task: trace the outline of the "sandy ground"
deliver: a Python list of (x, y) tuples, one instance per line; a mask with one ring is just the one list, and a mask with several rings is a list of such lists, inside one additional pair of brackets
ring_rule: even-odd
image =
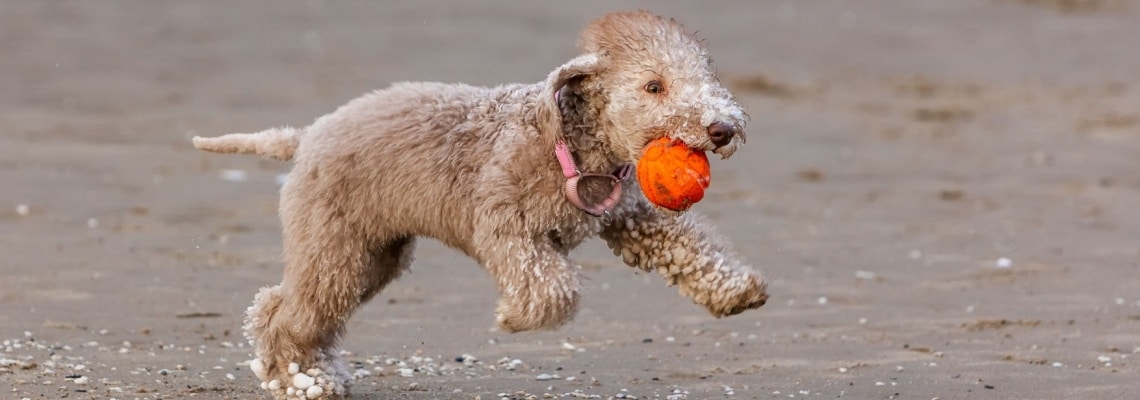
[(240, 335), (241, 316), (258, 288), (280, 280), (276, 179), (288, 164), (195, 152), (188, 137), (306, 123), (366, 91), (404, 80), (460, 81), (478, 84), (539, 80), (573, 54), (577, 30), (609, 9), (646, 7), (676, 17), (707, 39), (722, 77), (750, 112), (749, 145), (731, 160), (714, 162), (712, 192), (696, 209), (709, 216), (769, 278), (772, 300), (760, 310), (716, 321), (652, 275), (634, 273), (596, 242), (575, 253), (588, 275), (582, 312), (573, 323), (556, 332), (509, 335), (493, 329), (494, 284), (475, 263), (432, 241), (421, 246), (414, 269), (353, 318), (344, 346), (361, 376), (353, 391), (361, 399), (633, 398), (866, 399), (1140, 399), (1140, 60), (1140, 3), (1113, 0), (785, 1), (652, 4), (549, 2), (238, 2), (0, 2), (0, 399), (89, 399), (262, 398), (246, 363), (252, 354)]

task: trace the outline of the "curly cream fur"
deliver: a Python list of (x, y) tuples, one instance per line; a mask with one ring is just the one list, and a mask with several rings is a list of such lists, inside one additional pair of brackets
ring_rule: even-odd
[[(704, 46), (675, 22), (643, 12), (622, 12), (605, 16), (585, 28), (579, 44), (584, 53), (552, 72), (544, 82), (487, 88), (443, 83), (403, 83), (359, 97), (302, 129), (278, 128), (259, 133), (194, 139), (194, 145), (203, 150), (227, 153), (251, 153), (296, 163), (281, 191), (280, 214), (283, 227), (285, 270), (282, 284), (261, 290), (248, 312), (245, 330), (257, 353), (252, 367), (275, 398), (297, 397), (338, 398), (346, 394), (350, 379), (336, 352), (337, 341), (352, 313), (410, 266), (416, 236), (434, 237), (474, 258), (493, 275), (501, 295), (496, 311), (498, 325), (510, 332), (555, 328), (569, 321), (577, 311), (579, 268), (566, 254), (589, 237), (601, 235), (629, 266), (658, 271), (684, 294), (719, 318), (761, 306), (767, 298), (763, 278), (732, 255), (724, 241), (694, 215), (662, 211), (649, 204), (635, 182), (626, 182), (620, 205), (604, 218), (594, 218), (571, 205), (561, 193), (565, 180), (553, 152), (555, 142), (564, 137), (583, 171), (608, 172), (625, 163), (635, 163), (648, 141), (667, 135), (693, 148), (731, 156), (742, 142), (746, 116), (728, 91), (717, 82)], [(728, 143), (713, 144), (708, 129), (714, 123), (728, 124), (736, 133)], [(661, 81), (664, 91), (647, 93), (646, 82)], [(581, 190), (604, 190), (604, 182), (585, 183)]]

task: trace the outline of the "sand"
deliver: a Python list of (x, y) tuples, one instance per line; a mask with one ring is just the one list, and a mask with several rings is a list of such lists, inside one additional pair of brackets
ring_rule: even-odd
[(358, 373), (354, 399), (632, 398), (857, 399), (1119, 399), (1140, 397), (1140, 99), (1139, 4), (1125, 1), (791, 1), (668, 2), (664, 3), (486, 2), (240, 2), (0, 2), (0, 399), (89, 399), (264, 398), (247, 366), (252, 353), (240, 334), (241, 316), (257, 289), (280, 280), (276, 183), (289, 164), (195, 152), (189, 137), (258, 130), (284, 124), (302, 125), (365, 92), (409, 79), (477, 83), (534, 82), (575, 54), (576, 31), (606, 10), (644, 7), (678, 19), (707, 39), (723, 82), (736, 92), (751, 117), (748, 145), (728, 161), (712, 160), (712, 186), (695, 210), (708, 216), (770, 280), (770, 304), (735, 317), (714, 320), (651, 274), (637, 274), (595, 241), (575, 253), (586, 274), (582, 310), (575, 321), (557, 332), (506, 334), (493, 328), (494, 283), (474, 262), (430, 240), (421, 244), (413, 270), (353, 317), (343, 345)]

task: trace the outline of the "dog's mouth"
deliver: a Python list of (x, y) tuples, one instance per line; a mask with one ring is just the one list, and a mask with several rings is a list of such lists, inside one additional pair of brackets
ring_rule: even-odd
[(712, 150), (713, 153), (720, 155), (722, 159), (726, 159), (731, 157), (734, 154), (738, 147), (738, 143), (735, 139), (727, 144), (722, 146), (717, 147)]
[(697, 143), (691, 143), (683, 139), (671, 137), (667, 135), (663, 135), (651, 140), (634, 153), (638, 158), (631, 162), (635, 164), (640, 163), (640, 159), (644, 154), (645, 150), (656, 140), (661, 140), (665, 138), (673, 141), (678, 145), (683, 145), (693, 152), (710, 153), (717, 154), (723, 159), (729, 158), (735, 153), (739, 146), (738, 141), (733, 140), (724, 145), (718, 146), (707, 140)]
[(652, 136), (653, 138), (642, 145), (640, 150), (643, 154), (645, 149), (655, 141), (667, 138), (673, 141), (686, 146), (692, 151), (699, 152), (713, 153), (718, 155), (723, 159), (730, 158), (747, 139), (741, 127), (737, 126), (731, 129), (727, 139), (721, 140), (719, 144), (709, 135), (701, 133), (688, 133), (684, 134), (676, 133), (662, 133)]

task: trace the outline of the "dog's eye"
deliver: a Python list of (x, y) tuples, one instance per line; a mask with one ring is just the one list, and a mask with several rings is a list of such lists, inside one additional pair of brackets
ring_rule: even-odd
[(644, 88), (646, 92), (654, 94), (658, 94), (662, 93), (664, 89), (661, 83), (655, 80), (646, 84), (645, 88)]

